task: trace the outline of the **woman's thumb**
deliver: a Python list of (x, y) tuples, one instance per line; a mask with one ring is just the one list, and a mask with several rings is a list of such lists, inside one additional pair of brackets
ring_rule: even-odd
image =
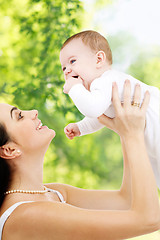
[(102, 115), (99, 117), (98, 118), (99, 122), (104, 125), (108, 128), (112, 129), (113, 121), (114, 120), (110, 118), (103, 114), (104, 115)]

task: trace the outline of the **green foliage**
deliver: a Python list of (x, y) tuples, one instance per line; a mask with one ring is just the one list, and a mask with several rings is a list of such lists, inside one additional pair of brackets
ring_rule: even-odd
[(96, 6), (94, 6), (96, 10), (98, 9), (102, 9), (103, 8), (107, 5), (115, 3), (117, 0), (112, 1), (114, 0), (94, 0), (94, 5)]
[[(3, 92), (12, 94), (14, 96), (13, 101), (21, 107), (23, 107), (23, 102), (26, 103), (25, 108), (32, 107), (40, 107), (44, 110), (45, 105), (48, 100), (53, 103), (58, 111), (65, 100), (64, 98), (59, 99), (59, 94), (63, 81), (59, 59), (59, 53), (61, 46), (65, 39), (78, 30), (80, 26), (80, 15), (82, 11), (82, 5), (80, 1), (25, 1), (14, 1), (10, 1), (11, 8), (5, 3), (1, 6), (5, 8), (5, 11), (10, 22), (7, 33), (10, 36), (4, 36), (7, 38), (11, 37), (11, 39), (11, 43), (4, 46), (1, 51), (5, 52), (1, 58), (1, 67), (3, 67), (5, 71), (2, 77), (5, 83), (9, 83), (9, 86), (3, 84), (2, 88)], [(16, 35), (18, 37), (12, 37)]]

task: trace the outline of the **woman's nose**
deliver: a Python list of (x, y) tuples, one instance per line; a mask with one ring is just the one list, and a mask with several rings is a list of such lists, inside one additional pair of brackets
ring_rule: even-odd
[(38, 111), (36, 110), (31, 110), (31, 117), (33, 120), (37, 118), (38, 116)]

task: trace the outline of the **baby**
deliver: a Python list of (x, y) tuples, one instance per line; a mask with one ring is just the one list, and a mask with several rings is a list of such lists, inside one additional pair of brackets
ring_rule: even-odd
[[(84, 119), (76, 123), (71, 123), (66, 126), (64, 130), (66, 135), (70, 140), (77, 136), (80, 136), (92, 133), (104, 127), (98, 120), (97, 118), (103, 114), (107, 115), (109, 117), (113, 118), (115, 115), (111, 99), (112, 95), (112, 83), (116, 81), (119, 91), (119, 95), (122, 102), (124, 80), (128, 79), (131, 83), (131, 91), (133, 97), (135, 85), (140, 84), (142, 93), (141, 102), (142, 102), (144, 94), (147, 89), (150, 93), (150, 103), (147, 112), (146, 117), (145, 140), (149, 156), (158, 186), (160, 189), (160, 121), (159, 117), (160, 103), (160, 93), (158, 88), (144, 84), (130, 75), (117, 71), (111, 68), (112, 64), (112, 54), (107, 40), (100, 34), (94, 31), (84, 31), (70, 37), (70, 38), (66, 40), (61, 49), (60, 54), (60, 59), (65, 78), (64, 93), (68, 93), (74, 103), (81, 113), (85, 116)], [(132, 106), (139, 107), (141, 103), (132, 102)]]

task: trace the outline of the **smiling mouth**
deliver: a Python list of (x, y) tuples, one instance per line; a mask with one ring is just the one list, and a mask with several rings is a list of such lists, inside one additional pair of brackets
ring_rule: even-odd
[(42, 127), (44, 125), (40, 122), (36, 129), (36, 130), (40, 130)]
[(74, 78), (78, 78), (78, 76), (71, 76)]

